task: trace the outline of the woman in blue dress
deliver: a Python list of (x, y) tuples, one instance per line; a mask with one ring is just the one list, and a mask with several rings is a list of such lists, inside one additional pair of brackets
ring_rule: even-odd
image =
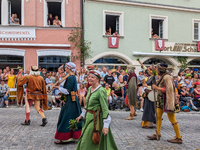
[[(74, 63), (71, 62), (67, 63), (66, 62), (65, 69), (66, 73), (69, 75), (65, 82), (63, 87), (54, 86), (54, 88), (57, 88), (62, 95), (61, 97), (65, 102), (64, 106), (61, 109), (57, 125), (57, 130), (54, 138), (58, 140), (53, 143), (58, 144), (60, 144), (65, 143), (74, 139), (79, 139), (80, 136), (82, 131), (82, 123), (80, 123), (76, 126), (79, 128), (73, 131), (68, 128), (70, 125), (69, 123), (70, 119), (76, 119), (81, 113), (81, 107), (79, 101), (77, 97), (74, 93), (77, 91), (77, 83), (76, 78), (74, 75), (76, 65)], [(74, 94), (75, 97), (74, 101), (72, 98)]]

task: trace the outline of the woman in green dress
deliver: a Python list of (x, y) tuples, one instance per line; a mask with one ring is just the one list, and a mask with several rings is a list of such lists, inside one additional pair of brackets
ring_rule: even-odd
[[(117, 146), (115, 142), (110, 128), (109, 125), (111, 121), (111, 118), (109, 114), (107, 96), (105, 89), (100, 85), (100, 79), (101, 79), (99, 71), (94, 70), (90, 72), (88, 80), (91, 85), (88, 90), (88, 93), (86, 99), (86, 105), (81, 114), (77, 119), (78, 123), (80, 119), (84, 119), (83, 122), (83, 126), (81, 136), (78, 143), (76, 150), (118, 150)], [(100, 143), (98, 144), (94, 144), (92, 139), (93, 131), (94, 130), (98, 131), (98, 132), (100, 136)]]

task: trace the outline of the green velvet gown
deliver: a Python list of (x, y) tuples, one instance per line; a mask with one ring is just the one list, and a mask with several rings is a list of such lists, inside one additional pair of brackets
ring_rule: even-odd
[[(105, 136), (104, 136), (102, 131), (103, 127), (103, 119), (105, 119), (108, 117), (109, 113), (108, 106), (107, 95), (105, 89), (102, 87), (100, 87), (91, 93), (91, 87), (88, 89), (88, 93), (86, 99), (86, 104), (85, 108), (86, 110), (95, 111), (99, 108), (101, 108), (100, 116), (99, 133), (101, 138), (100, 141), (99, 145), (95, 145), (92, 141), (92, 136), (94, 125), (94, 121), (93, 123), (94, 117), (94, 115), (88, 112), (86, 112), (86, 114), (84, 118), (82, 131), (81, 136), (78, 142), (78, 144), (76, 150), (118, 150), (110, 128), (109, 126), (109, 131), (107, 135)], [(96, 119), (95, 118), (96, 129), (97, 127), (97, 112), (95, 115)], [(88, 104), (88, 100), (89, 98), (89, 103)], [(90, 96), (90, 100), (89, 97), (89, 95)]]

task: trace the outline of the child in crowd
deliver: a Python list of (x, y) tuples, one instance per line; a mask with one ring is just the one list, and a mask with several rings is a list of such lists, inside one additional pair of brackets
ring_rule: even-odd
[(80, 89), (78, 91), (78, 96), (80, 104), (81, 105), (83, 101), (84, 105), (85, 107), (86, 101), (86, 97), (85, 97), (87, 92), (85, 88), (84, 89), (84, 84), (80, 84)]
[(178, 89), (178, 76), (177, 75), (173, 75), (173, 81), (176, 89)]
[(112, 103), (111, 90), (109, 87), (109, 84), (107, 82), (105, 85), (105, 89), (107, 94), (107, 98), (109, 106), (109, 109), (111, 109), (110, 106)]
[(189, 90), (189, 93), (193, 93), (193, 85), (192, 74), (187, 74), (185, 80), (186, 88), (188, 92)]

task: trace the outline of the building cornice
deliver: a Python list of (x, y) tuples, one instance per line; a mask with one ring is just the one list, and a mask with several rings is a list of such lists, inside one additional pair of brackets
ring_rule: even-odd
[(194, 58), (199, 57), (200, 57), (199, 53), (187, 54), (189, 53), (163, 53), (157, 52), (159, 53), (153, 53), (139, 52), (133, 52), (133, 56), (156, 56), (154, 57), (159, 56), (163, 56), (178, 57), (196, 57)]
[(164, 9), (168, 9), (173, 10), (180, 11), (195, 12), (200, 13), (200, 9), (196, 8), (189, 7), (175, 6), (171, 5), (159, 4), (153, 3), (141, 2), (137, 1), (125, 0), (84, 0), (87, 1), (99, 2), (110, 3), (124, 5), (130, 5), (134, 6), (147, 7), (153, 8)]
[(28, 46), (39, 47), (71, 47), (71, 45), (69, 44), (44, 44), (30, 43), (0, 43), (0, 46), (23, 46), (30, 47)]

